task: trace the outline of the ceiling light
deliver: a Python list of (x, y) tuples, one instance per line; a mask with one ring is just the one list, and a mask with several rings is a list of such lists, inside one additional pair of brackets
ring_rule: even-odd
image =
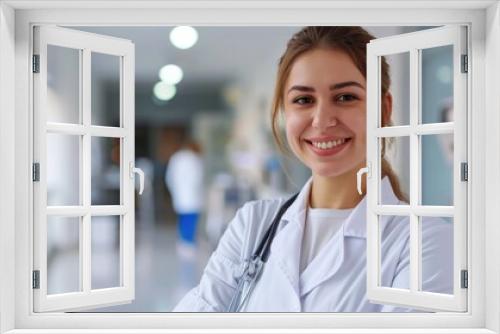
[(162, 67), (159, 72), (159, 78), (165, 83), (173, 85), (177, 84), (181, 81), (183, 77), (183, 73), (182, 69), (178, 66), (173, 64), (169, 64)]
[(172, 44), (176, 47), (180, 49), (188, 49), (192, 47), (196, 43), (198, 39), (198, 34), (196, 30), (192, 27), (188, 26), (180, 26), (173, 28), (170, 34), (170, 40)]
[(173, 85), (168, 84), (162, 81), (156, 83), (153, 89), (154, 96), (158, 99), (162, 101), (167, 101), (171, 99), (175, 96), (176, 92), (176, 87)]

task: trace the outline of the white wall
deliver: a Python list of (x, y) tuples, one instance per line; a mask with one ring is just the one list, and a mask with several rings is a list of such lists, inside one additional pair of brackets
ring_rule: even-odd
[(0, 3), (0, 121), (0, 245), (7, 245), (7, 247), (0, 247), (0, 334), (14, 328), (14, 256), (14, 244), (12, 236), (14, 235), (14, 193), (15, 189), (14, 154), (15, 150), (14, 139), (14, 89), (12, 82), (14, 75), (14, 10), (5, 4)]

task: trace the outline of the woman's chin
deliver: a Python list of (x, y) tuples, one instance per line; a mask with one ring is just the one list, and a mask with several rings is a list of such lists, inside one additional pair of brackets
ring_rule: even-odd
[(357, 173), (358, 169), (359, 168), (339, 168), (341, 166), (336, 166), (337, 168), (332, 168), (332, 166), (312, 166), (311, 171), (312, 169), (312, 173), (313, 177), (328, 178), (349, 177), (350, 178)]
[(316, 177), (325, 178), (336, 178), (345, 175), (346, 173), (345, 171), (326, 169), (315, 169), (317, 170), (313, 170), (312, 175)]

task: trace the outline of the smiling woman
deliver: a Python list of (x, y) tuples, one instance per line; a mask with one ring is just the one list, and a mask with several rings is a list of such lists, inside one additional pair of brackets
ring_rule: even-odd
[[(367, 139), (366, 127), (367, 115), (366, 50), (368, 42), (374, 37), (360, 27), (306, 27), (293, 36), (280, 60), (272, 112), (274, 134), (280, 147), (284, 147), (279, 135), (278, 116), (283, 112), (287, 142), (293, 153), (311, 172), (312, 176), (299, 193), (286, 201), (282, 199), (253, 201), (243, 206), (230, 224), (208, 264), (198, 286), (191, 290), (173, 311), (322, 312), (407, 312), (416, 310), (393, 305), (377, 304), (368, 300), (366, 293), (366, 258), (367, 254), (366, 231), (366, 198), (356, 191), (358, 170), (366, 165)], [(380, 221), (381, 286), (409, 290), (410, 266), (408, 216), (384, 216)], [(453, 242), (452, 229), (443, 219), (428, 219), (429, 224), (422, 225), (422, 263), (429, 268), (422, 277), (422, 288), (428, 291), (450, 294), (453, 288), (452, 265), (449, 260)], [(384, 158), (386, 141), (382, 141), (382, 178), (381, 193), (387, 205), (409, 204), (390, 165)], [(381, 82), (382, 126), (390, 124), (392, 109), (392, 97), (389, 91), (390, 82), (388, 65), (382, 56)]]

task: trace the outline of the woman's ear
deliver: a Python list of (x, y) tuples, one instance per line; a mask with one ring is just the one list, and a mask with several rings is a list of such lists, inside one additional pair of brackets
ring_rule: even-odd
[(391, 119), (392, 113), (393, 98), (391, 93), (387, 92), (383, 97), (382, 103), (383, 107), (382, 116), (382, 123), (383, 125), (387, 125)]

